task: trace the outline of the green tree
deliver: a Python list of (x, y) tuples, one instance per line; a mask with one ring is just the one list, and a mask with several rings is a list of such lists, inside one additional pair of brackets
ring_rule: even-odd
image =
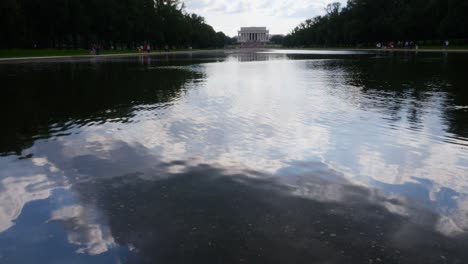
[(0, 34), (0, 48), (7, 48), (21, 47), (26, 48), (34, 47), (49, 48), (87, 48), (95, 43), (105, 47), (135, 48), (137, 45), (148, 44), (161, 47), (167, 45), (179, 47), (185, 47), (190, 45), (201, 48), (211, 48), (223, 46), (232, 41), (223, 35), (217, 33), (205, 22), (204, 18), (197, 15), (186, 13), (183, 3), (177, 0), (49, 0), (45, 1), (35, 0), (1, 0), (0, 5), (0, 22), (3, 28)]
[(283, 44), (289, 46), (315, 46), (372, 45), (377, 42), (388, 41), (420, 41), (452, 38), (457, 39), (468, 39), (468, 1), (462, 0), (349, 0), (346, 6), (342, 8), (339, 3), (332, 3), (325, 8), (325, 14), (305, 21), (300, 24), (283, 40)]

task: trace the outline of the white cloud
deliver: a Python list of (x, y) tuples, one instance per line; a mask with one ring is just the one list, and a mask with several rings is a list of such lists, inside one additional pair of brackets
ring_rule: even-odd
[(208, 23), (218, 30), (225, 32), (226, 34), (234, 36), (239, 28), (243, 26), (267, 26), (272, 34), (287, 33), (302, 21), (308, 18), (323, 14), (325, 6), (332, 2), (340, 2), (344, 4), (346, 0), (255, 0), (257, 1), (245, 0), (188, 0), (184, 2), (188, 11), (196, 13), (205, 17)]

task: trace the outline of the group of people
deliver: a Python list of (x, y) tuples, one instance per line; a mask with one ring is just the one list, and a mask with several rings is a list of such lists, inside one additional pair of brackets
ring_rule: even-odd
[[(395, 42), (392, 41), (387, 43), (383, 42), (380, 42), (376, 44), (376, 47), (380, 49), (388, 49), (386, 48), (392, 49), (397, 48), (414, 49), (418, 49), (419, 47), (417, 43), (413, 41), (399, 41), (395, 43)], [(451, 43), (447, 40), (443, 41), (442, 40), (442, 45), (444, 48), (448, 48), (450, 44)]]
[[(137, 48), (139, 53), (143, 53), (145, 52), (150, 53), (151, 51), (151, 46), (148, 44), (144, 44), (146, 45), (141, 45)], [(164, 51), (167, 52), (171, 51), (170, 50), (170, 47), (167, 45), (164, 46)], [(188, 49), (192, 49), (191, 47)]]
[(142, 45), (138, 47), (138, 51), (139, 53), (143, 53), (145, 52), (150, 53), (151, 51), (151, 46), (148, 44), (144, 44), (146, 45)]
[[(146, 45), (141, 45), (137, 47), (138, 53), (149, 53), (151, 52), (151, 48), (150, 44), (144, 44)], [(89, 52), (90, 55), (99, 55), (100, 53), (100, 45), (96, 44), (92, 44), (90, 49)], [(170, 47), (167, 45), (164, 46), (164, 51), (168, 52), (170, 51)], [(193, 47), (189, 47), (190, 51), (192, 48)], [(113, 46), (111, 46), (111, 49), (113, 49)]]
[(387, 43), (381, 42), (377, 43), (376, 46), (378, 48), (382, 48), (384, 49), (388, 48), (392, 49), (397, 48), (416, 49), (420, 48), (419, 47), (417, 43), (413, 41), (399, 41), (395, 42), (391, 41)]
[[(99, 55), (100, 53), (101, 48), (99, 44), (92, 44), (90, 49), (89, 52), (90, 55)], [(144, 44), (146, 45), (141, 45), (137, 47), (138, 53), (149, 53), (151, 52), (151, 48), (150, 44)], [(170, 51), (170, 47), (167, 45), (164, 46), (164, 51), (168, 52)], [(111, 46), (111, 50), (112, 49), (115, 47)], [(190, 51), (192, 48), (193, 47), (189, 47)]]
[(100, 53), (100, 46), (96, 44), (93, 44), (90, 49), (89, 53), (91, 54), (89, 55), (99, 55)]

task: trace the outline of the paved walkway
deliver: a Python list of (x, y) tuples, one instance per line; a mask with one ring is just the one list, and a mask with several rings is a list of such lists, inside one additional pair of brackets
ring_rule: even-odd
[[(218, 53), (230, 53), (249, 52), (253, 52), (266, 49), (220, 49), (216, 50), (205, 50), (183, 51), (158, 52), (146, 53), (135, 53), (115, 54), (93, 55), (85, 55), (63, 56), (49, 56), (27, 57), (4, 58), (0, 58), (0, 62), (26, 62), (31, 61), (50, 60), (59, 59), (57, 60), (78, 59), (103, 58), (134, 57), (143, 56), (154, 56), (184, 54), (195, 54)], [(420, 52), (441, 53), (468, 53), (468, 49), (399, 49), (337, 49), (331, 48), (329, 49), (316, 49), (322, 51), (330, 50), (337, 51), (335, 50), (344, 51), (363, 51), (386, 52), (412, 52), (416, 53)], [(303, 49), (306, 50), (315, 50), (313, 49)], [(294, 49), (297, 50), (302, 50), (300, 49)]]
[(363, 51), (369, 51), (388, 52), (416, 52), (414, 53), (421, 52), (442, 53), (468, 53), (468, 49), (427, 49), (421, 48), (419, 49), (350, 49), (348, 50)]
[(216, 53), (223, 52), (226, 50), (195, 50), (191, 51), (178, 51), (162, 52), (140, 53), (133, 53), (113, 54), (91, 55), (83, 55), (61, 56), (48, 56), (26, 57), (2, 58), (0, 58), (0, 62), (14, 62), (27, 61), (48, 60), (53, 60), (58, 59), (62, 60), (73, 59), (79, 59), (102, 58), (108, 58), (129, 57), (133, 57), (156, 56), (166, 55), (187, 54), (195, 54), (212, 53)]

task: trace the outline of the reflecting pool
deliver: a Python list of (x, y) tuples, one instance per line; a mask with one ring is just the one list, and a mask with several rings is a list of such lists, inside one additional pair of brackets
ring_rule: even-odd
[(1, 97), (0, 102), (0, 263), (375, 263), (468, 263), (468, 76), (466, 72), (468, 54), (424, 53), (390, 53), (287, 51), (225, 52), (131, 57), (36, 61), (0, 64)]

